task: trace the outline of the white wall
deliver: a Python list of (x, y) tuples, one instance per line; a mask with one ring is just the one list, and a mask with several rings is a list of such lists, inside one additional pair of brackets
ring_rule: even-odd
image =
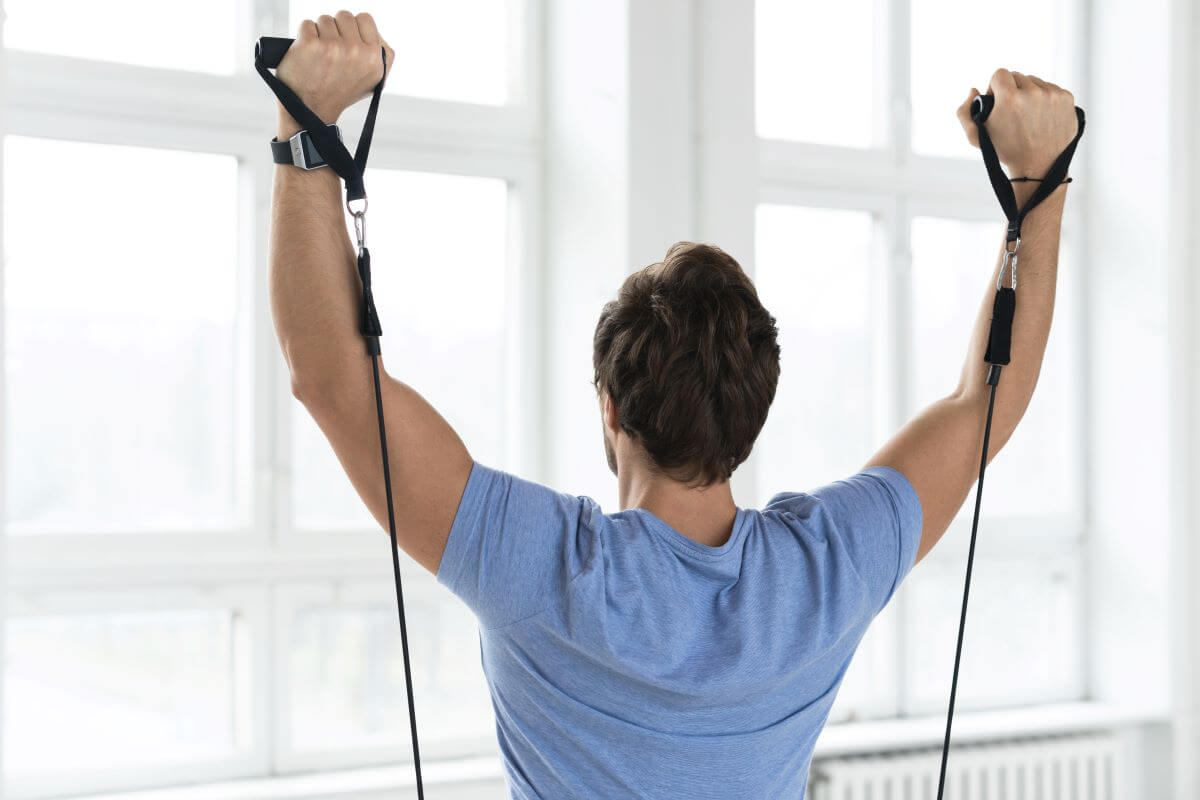
[(1174, 436), (1169, 468), (1171, 475), (1171, 612), (1175, 798), (1200, 797), (1200, 593), (1196, 581), (1200, 573), (1200, 504), (1197, 494), (1200, 484), (1200, 329), (1194, 313), (1200, 302), (1199, 256), (1200, 246), (1200, 159), (1195, 152), (1200, 115), (1200, 61), (1195, 48), (1200, 39), (1200, 11), (1193, 0), (1175, 0), (1171, 3), (1170, 82), (1168, 91), (1170, 114), (1168, 162), (1171, 174), (1169, 255), (1170, 273), (1170, 339), (1173, 344), (1170, 395), (1170, 423)]
[(1195, 8), (1191, 0), (1156, 0), (1135, 4), (1117, 0), (1095, 0), (1091, 7), (1091, 48), (1086, 99), (1090, 127), (1081, 148), (1089, 236), (1082, 268), (1087, 271), (1087, 329), (1090, 340), (1089, 496), (1091, 547), (1089, 598), (1094, 612), (1090, 635), (1090, 690), (1095, 699), (1154, 712), (1174, 722), (1174, 743), (1162, 728), (1148, 733), (1161, 760), (1146, 763), (1145, 797), (1196, 797), (1197, 600), (1193, 582), (1200, 571), (1196, 543), (1196, 379), (1200, 372), (1194, 313), (1198, 296), (1195, 276), (1197, 160), (1194, 156), (1198, 70), (1194, 50), (1197, 33)]
[[(8, 585), (7, 574), (7, 510), (5, 460), (0, 460), (0, 665), (6, 663), (6, 590)], [(7, 56), (0, 51), (0, 142), (7, 130)], [(0, 225), (0, 308), (4, 308), (4, 238), (3, 225)], [(4, 159), (0, 157), (0, 220), (4, 215)], [(0, 369), (0, 420), (5, 418), (3, 403), (6, 396), (4, 371)], [(4, 726), (0, 724), (0, 777), (4, 774), (3, 754), (4, 750)], [(4, 681), (0, 679), (0, 721), (4, 720)], [(0, 0), (0, 41), (3, 40), (4, 19), (3, 0)], [(0, 354), (5, 350), (4, 326), (0, 325)], [(0, 429), (0, 453), (7, 452), (4, 437), (4, 431)], [(2, 800), (5, 793), (2, 779), (0, 782), (0, 800)]]
[(1168, 489), (1170, 482), (1166, 459), (1171, 439), (1168, 420), (1167, 253), (1169, 170), (1164, 158), (1168, 136), (1167, 0), (1150, 0), (1136, 5), (1118, 0), (1096, 0), (1093, 11), (1089, 90), (1081, 103), (1089, 114), (1089, 127), (1080, 147), (1086, 163), (1081, 171), (1089, 235), (1085, 257), (1088, 335), (1090, 342), (1089, 529), (1094, 536), (1090, 598), (1094, 616), (1090, 681), (1095, 698), (1168, 709), (1169, 683), (1164, 653), (1168, 646)]

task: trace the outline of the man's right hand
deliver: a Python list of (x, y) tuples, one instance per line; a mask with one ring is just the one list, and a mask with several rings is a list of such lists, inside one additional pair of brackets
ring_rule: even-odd
[[(990, 79), (988, 92), (995, 95), (995, 105), (987, 120), (988, 132), (1000, 160), (1013, 176), (1041, 178), (1074, 137), (1078, 128), (1073, 95), (1055, 84), (1044, 81), (1034, 76), (999, 68)], [(973, 88), (964, 103), (958, 108), (957, 115), (972, 146), (979, 147), (977, 127), (970, 115), (972, 103), (979, 92)]]
[[(370, 14), (362, 13), (355, 15), (343, 10), (334, 16), (322, 15), (315, 21), (305, 20), (300, 24), (295, 41), (288, 49), (277, 70), (277, 75), (324, 123), (334, 123), (346, 108), (369, 94), (385, 75), (380, 48), (386, 52), (386, 69), (390, 72), (394, 59), (393, 50), (382, 40)], [(289, 137), (303, 127), (280, 105), (280, 138)]]

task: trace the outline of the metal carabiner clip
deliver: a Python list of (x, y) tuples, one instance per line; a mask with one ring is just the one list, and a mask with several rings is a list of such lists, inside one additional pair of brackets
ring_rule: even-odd
[(364, 210), (352, 212), (353, 221), (357, 242), (358, 252), (361, 254), (365, 247), (365, 208)]
[(356, 210), (352, 207), (350, 198), (346, 200), (345, 206), (353, 219), (359, 253), (365, 248), (365, 216), (368, 206), (366, 197), (361, 197), (362, 209)]
[[(1018, 237), (1012, 242), (1006, 243), (1003, 259), (1000, 269), (997, 276), (996, 288), (998, 292), (1002, 287), (1002, 280), (1006, 268), (1008, 268), (1011, 276), (1011, 287), (1015, 292), (1017, 285), (1018, 251), (1021, 239)], [(1010, 250), (1009, 244), (1013, 245)]]

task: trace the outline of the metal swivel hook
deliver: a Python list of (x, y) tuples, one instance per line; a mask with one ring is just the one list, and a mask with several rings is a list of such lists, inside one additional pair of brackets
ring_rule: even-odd
[(1011, 276), (1011, 287), (1015, 292), (1017, 285), (1018, 251), (1021, 239), (1018, 237), (1014, 241), (1006, 243), (1003, 259), (1000, 269), (997, 276), (996, 288), (998, 292), (1002, 287), (1002, 280), (1006, 267), (1009, 271)]
[(358, 252), (361, 253), (365, 247), (365, 238), (366, 234), (365, 223), (365, 208), (364, 210), (352, 212), (354, 228), (357, 241)]

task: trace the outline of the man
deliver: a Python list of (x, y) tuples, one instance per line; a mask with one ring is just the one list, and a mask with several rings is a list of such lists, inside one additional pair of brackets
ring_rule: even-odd
[[(988, 394), (984, 353), (997, 274), (989, 275), (959, 384), (909, 422), (854, 475), (810, 492), (778, 493), (762, 511), (735, 506), (728, 477), (749, 454), (774, 397), (780, 368), (775, 323), (735, 260), (715, 247), (679, 243), (658, 263), (632, 274), (600, 314), (593, 355), (605, 450), (619, 485), (620, 511), (605, 514), (591, 498), (561, 493), (475, 462), (447, 422), (410, 386), (386, 376), (382, 390), (389, 435), (399, 546), (466, 602), (479, 617), (482, 654), (512, 795), (519, 798), (766, 798), (803, 796), (812, 749), (856, 645), (910, 568), (937, 543), (976, 481)], [(305, 172), (285, 166), (276, 170), (271, 253), (271, 301), (277, 332), (299, 398), (323, 430), (360, 495), (382, 526), (387, 523), (370, 369), (356, 325), (359, 294), (337, 177), (328, 170)], [(1012, 359), (997, 390), (989, 460), (1004, 446), (1025, 411), (1036, 382), (1051, 322), (1064, 185), (1025, 219), (1020, 264), (1021, 298), (1013, 330)], [(278, 73), (324, 121), (331, 121), (378, 82), (381, 37), (369, 15), (344, 12), (305, 22)], [(997, 102), (988, 124), (998, 154), (1013, 175), (1040, 177), (1075, 134), (1074, 100), (1068, 92), (1032, 76), (998, 69), (989, 82)], [(977, 144), (968, 113), (974, 90), (957, 112), (971, 142)], [(289, 137), (301, 127), (281, 109), (279, 138)], [(1037, 184), (1016, 183), (1018, 202)]]

